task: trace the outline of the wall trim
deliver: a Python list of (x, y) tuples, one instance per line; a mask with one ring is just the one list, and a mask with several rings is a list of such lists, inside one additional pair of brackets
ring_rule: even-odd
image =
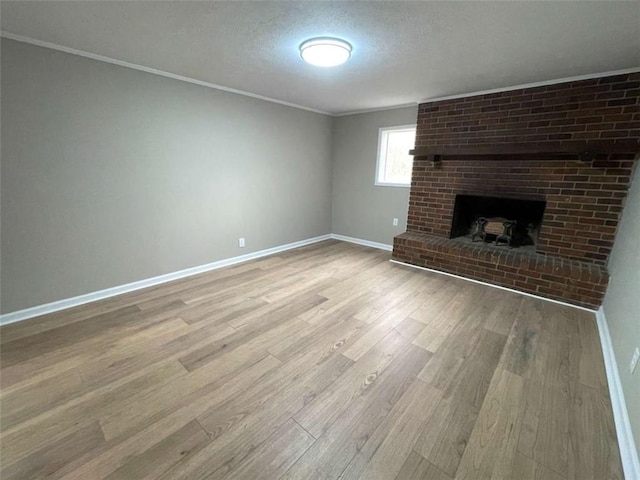
[(390, 262), (401, 265), (440, 274), (486, 286), (491, 287), (541, 300), (569, 307), (578, 309), (592, 313), (596, 313), (596, 310), (552, 299), (547, 298), (529, 293), (485, 282), (439, 270), (433, 269), (391, 259)]
[(393, 251), (393, 246), (389, 244), (385, 244), (362, 239), (338, 234), (331, 234), (331, 238), (337, 240), (356, 244), (370, 247), (387, 251)]
[(605, 366), (618, 442), (624, 472), (626, 480), (640, 480), (640, 463), (632, 431), (620, 378), (618, 367), (606, 317), (602, 306), (596, 311), (596, 317)]
[(273, 98), (204, 81), (141, 65), (116, 59), (109, 57), (36, 39), (26, 36), (19, 35), (4, 31), (0, 31), (0, 36), (12, 40), (58, 51), (124, 67), (197, 85), (244, 96), (290, 107), (330, 116), (334, 116), (331, 113), (297, 104), (280, 100)]
[(640, 72), (640, 67), (633, 67), (635, 68), (624, 69), (597, 73), (554, 79), (511, 86), (508, 86), (492, 89), (456, 94), (437, 97), (427, 98), (420, 101), (417, 103), (429, 103), (447, 100), (463, 98), (510, 91), (528, 88), (532, 88), (571, 82), (611, 76)]
[(380, 107), (375, 107), (366, 109), (349, 111), (332, 114), (332, 116), (337, 117), (364, 114), (368, 113), (372, 113), (391, 110), (409, 108), (417, 108), (419, 102), (412, 102), (414, 103), (409, 103), (397, 105)]
[(221, 260), (206, 264), (134, 282), (48, 303), (9, 313), (0, 315), (0, 325), (6, 325), (39, 316), (63, 310), (126, 293), (217, 269), (256, 259), (270, 255), (331, 239), (331, 234), (323, 235), (246, 254)]

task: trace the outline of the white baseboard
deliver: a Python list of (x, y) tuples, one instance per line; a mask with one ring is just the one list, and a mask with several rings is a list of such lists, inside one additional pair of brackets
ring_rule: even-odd
[(597, 313), (596, 310), (548, 298), (521, 291), (473, 279), (443, 271), (415, 265), (391, 259), (390, 262), (409, 267), (444, 275), (482, 285), (499, 289), (545, 301), (561, 305), (586, 311), (593, 313)]
[(603, 354), (612, 407), (623, 468), (626, 480), (640, 480), (640, 464), (627, 409), (616, 360), (606, 318), (602, 306), (596, 313), (597, 323)]
[(338, 240), (390, 251), (393, 249), (391, 245), (335, 234), (324, 235), (255, 252), (214, 262), (207, 264), (114, 287), (25, 309), (0, 315), (0, 325), (5, 325), (78, 306), (122, 294), (217, 269), (308, 245), (330, 239)]
[(342, 235), (338, 234), (331, 234), (331, 238), (342, 241), (361, 245), (379, 249), (389, 251), (393, 251), (393, 246), (389, 244), (385, 244), (371, 241)]
[(324, 235), (270, 248), (247, 254), (218, 261), (203, 265), (182, 270), (98, 291), (29, 308), (5, 314), (0, 316), (0, 325), (5, 325), (66, 309), (129, 292), (187, 277), (201, 273), (263, 257), (296, 248), (333, 238), (331, 234)]

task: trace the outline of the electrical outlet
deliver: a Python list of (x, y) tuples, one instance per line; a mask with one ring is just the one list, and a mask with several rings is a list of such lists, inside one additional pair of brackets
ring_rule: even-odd
[(245, 246), (245, 239), (244, 237), (240, 237), (238, 241), (239, 248), (244, 248)]
[(636, 347), (633, 354), (630, 364), (630, 373), (633, 374), (636, 367), (640, 358), (640, 348)]
[(392, 224), (394, 225), (392, 226), (398, 226), (398, 218), (393, 218)]

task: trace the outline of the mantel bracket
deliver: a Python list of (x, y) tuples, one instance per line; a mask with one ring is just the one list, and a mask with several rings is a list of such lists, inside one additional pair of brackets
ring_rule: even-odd
[(582, 163), (589, 163), (595, 160), (596, 154), (593, 152), (586, 151), (578, 154), (578, 160)]
[(439, 154), (435, 154), (433, 155), (429, 155), (428, 158), (432, 163), (433, 166), (437, 166), (441, 165), (441, 155)]

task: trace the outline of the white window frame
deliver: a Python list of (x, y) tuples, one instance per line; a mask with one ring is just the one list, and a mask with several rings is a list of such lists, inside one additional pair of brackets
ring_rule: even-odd
[(383, 182), (379, 180), (381, 170), (384, 171), (386, 163), (386, 156), (382, 159), (382, 152), (386, 153), (388, 137), (387, 132), (398, 131), (415, 130), (418, 126), (415, 124), (407, 124), (409, 125), (404, 125), (379, 128), (378, 137), (378, 145), (376, 166), (374, 184), (375, 186), (396, 187), (410, 188), (411, 184), (411, 178), (408, 183), (395, 183)]

